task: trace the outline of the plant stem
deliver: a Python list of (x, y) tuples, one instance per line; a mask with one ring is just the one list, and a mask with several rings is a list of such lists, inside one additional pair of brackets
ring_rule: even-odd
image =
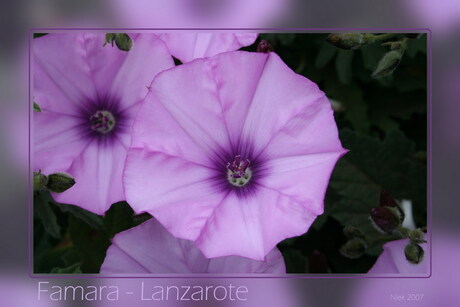
[(397, 33), (387, 33), (385, 34), (381, 34), (377, 35), (373, 34), (366, 34), (365, 36), (365, 40), (367, 44), (380, 43), (386, 42), (391, 40), (394, 39), (401, 37), (401, 34)]

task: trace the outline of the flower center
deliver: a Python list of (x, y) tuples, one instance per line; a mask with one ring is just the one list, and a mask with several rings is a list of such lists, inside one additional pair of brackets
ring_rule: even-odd
[(105, 134), (113, 130), (115, 126), (116, 122), (114, 116), (108, 111), (98, 111), (90, 117), (91, 128), (92, 130), (102, 134)]
[(240, 155), (236, 155), (233, 161), (227, 163), (227, 178), (230, 184), (239, 187), (245, 186), (250, 180), (252, 176), (252, 172), (249, 167), (250, 163), (249, 159), (242, 159)]

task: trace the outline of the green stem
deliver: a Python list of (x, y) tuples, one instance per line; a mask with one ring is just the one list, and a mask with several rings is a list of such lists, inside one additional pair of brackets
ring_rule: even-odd
[(398, 232), (405, 238), (409, 237), (409, 234), (410, 230), (402, 226), (400, 226), (395, 230)]
[(401, 37), (401, 34), (397, 33), (387, 33), (385, 34), (381, 34), (377, 35), (373, 34), (366, 34), (364, 38), (367, 44), (379, 43), (383, 43), (397, 38)]

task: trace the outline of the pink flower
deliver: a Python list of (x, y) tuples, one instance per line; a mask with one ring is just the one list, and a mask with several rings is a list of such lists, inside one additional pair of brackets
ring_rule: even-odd
[(75, 178), (76, 184), (64, 193), (53, 195), (58, 202), (73, 204), (98, 214), (102, 214), (114, 203), (124, 199), (121, 177), (126, 155), (130, 142), (130, 128), (139, 104), (147, 93), (147, 88), (157, 73), (174, 65), (171, 57), (163, 42), (154, 35), (131, 35), (135, 43), (129, 52), (125, 52), (109, 45), (103, 47), (105, 39), (103, 34), (51, 34), (35, 39), (33, 43), (34, 101), (38, 103), (42, 111), (34, 114), (34, 170), (41, 169), (44, 174), (56, 172), (67, 172)]
[(100, 271), (105, 274), (128, 273), (281, 273), (285, 274), (285, 267), (281, 253), (275, 247), (267, 256), (264, 261), (258, 261), (236, 256), (207, 259), (195, 245), (192, 241), (175, 238), (162, 225), (153, 218), (140, 225), (118, 234), (113, 238), (112, 242)]
[(345, 151), (341, 145), (330, 104), (322, 91), (312, 82), (289, 69), (275, 53), (252, 53), (235, 51), (221, 54), (207, 59), (199, 59), (161, 73), (154, 81), (133, 127), (133, 137), (124, 172), (124, 184), (127, 200), (136, 212), (150, 212), (176, 237), (194, 241), (207, 258), (234, 255), (261, 260), (283, 239), (305, 233), (318, 215), (322, 214), (324, 196), (332, 170), (337, 160)]
[(377, 260), (373, 267), (369, 270), (368, 274), (401, 274), (402, 276), (417, 275), (427, 275), (429, 272), (429, 253), (427, 249), (427, 244), (425, 243), (420, 244), (420, 245), (424, 251), (424, 256), (420, 263), (416, 264), (410, 263), (406, 258), (404, 251), (405, 247), (409, 243), (409, 239), (398, 240), (389, 242), (384, 245), (384, 250)]
[(249, 33), (241, 32), (241, 33), (215, 32), (201, 33), (183, 32), (171, 33), (165, 33), (160, 35), (161, 39), (166, 43), (172, 55), (183, 62), (187, 62), (197, 58), (212, 56), (227, 51), (233, 51), (245, 46), (251, 45), (257, 39), (257, 33)]

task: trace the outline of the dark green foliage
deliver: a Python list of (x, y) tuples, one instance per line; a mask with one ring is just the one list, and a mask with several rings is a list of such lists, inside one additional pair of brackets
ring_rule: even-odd
[(104, 217), (104, 227), (111, 238), (116, 234), (120, 232), (130, 228), (134, 226), (134, 213), (130, 206), (125, 202), (120, 202), (112, 205), (112, 206), (106, 213)]
[(35, 213), (38, 218), (41, 222), (45, 230), (48, 234), (54, 238), (59, 239), (61, 235), (60, 234), (61, 229), (57, 221), (56, 215), (53, 210), (51, 206), (52, 199), (51, 199), (49, 194), (45, 193), (36, 193), (36, 198), (39, 198), (35, 202)]
[(71, 205), (54, 203), (48, 191), (42, 191), (34, 193), (34, 210), (35, 214), (34, 225), (34, 273), (43, 273), (71, 274), (82, 273), (97, 273), (105, 257), (106, 251), (110, 244), (110, 240), (115, 234), (136, 226), (152, 217), (147, 214), (135, 216), (133, 211), (126, 202), (120, 202), (112, 205), (103, 217), (92, 213), (81, 208)]
[[(402, 60), (391, 76), (378, 79), (370, 77), (389, 48), (377, 44), (365, 45), (356, 50), (344, 50), (334, 47), (326, 41), (327, 34), (298, 34), (288, 39), (271, 34), (259, 37), (270, 42), (280, 56), (292, 69), (317, 83), (327, 96), (340, 103), (342, 107), (335, 115), (343, 146), (350, 150), (337, 164), (332, 175), (325, 202), (325, 213), (316, 219), (309, 232), (302, 236), (286, 240), (278, 245), (284, 255), (289, 272), (296, 270), (310, 257), (315, 249), (325, 255), (331, 273), (366, 273), (381, 252), (383, 243), (399, 238), (392, 234), (382, 235), (372, 225), (369, 218), (370, 209), (379, 205), (379, 194), (382, 189), (386, 190), (397, 199), (410, 199), (413, 203), (414, 218), (417, 226), (422, 228), (427, 222), (427, 140), (427, 55), (426, 35), (409, 39)], [(354, 226), (365, 234), (367, 247), (363, 256), (356, 259), (349, 259), (340, 254), (339, 250), (348, 240), (343, 234), (343, 229), (348, 226)]]
[(49, 33), (33, 33), (33, 38), (38, 38), (46, 35)]

